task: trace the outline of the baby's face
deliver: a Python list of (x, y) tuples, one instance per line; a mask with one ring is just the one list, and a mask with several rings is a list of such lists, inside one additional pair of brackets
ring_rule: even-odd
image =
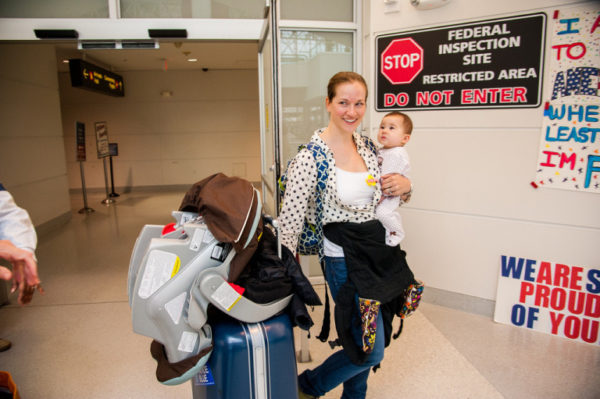
[(406, 133), (403, 122), (403, 116), (392, 115), (384, 118), (381, 122), (378, 134), (378, 142), (383, 145), (384, 148), (389, 148), (403, 146), (409, 141), (410, 135)]

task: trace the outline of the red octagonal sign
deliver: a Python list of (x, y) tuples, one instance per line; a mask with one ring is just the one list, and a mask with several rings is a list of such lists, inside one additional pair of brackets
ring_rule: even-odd
[(404, 84), (411, 83), (423, 69), (423, 49), (411, 38), (394, 39), (384, 50), (381, 55), (381, 73), (393, 84)]

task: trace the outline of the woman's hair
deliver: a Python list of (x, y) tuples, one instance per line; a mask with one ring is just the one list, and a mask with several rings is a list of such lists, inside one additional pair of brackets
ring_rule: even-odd
[(327, 96), (330, 102), (332, 101), (336, 94), (336, 89), (338, 85), (346, 83), (357, 82), (361, 83), (365, 89), (365, 100), (368, 95), (368, 90), (366, 82), (363, 77), (359, 74), (354, 72), (346, 71), (341, 72), (337, 72), (334, 76), (330, 78), (327, 88)]
[(411, 135), (413, 128), (413, 124), (411, 119), (407, 114), (397, 111), (392, 111), (388, 113), (382, 118), (382, 120), (390, 116), (395, 116), (402, 117), (403, 121), (402, 123), (404, 127), (405, 131), (406, 134)]

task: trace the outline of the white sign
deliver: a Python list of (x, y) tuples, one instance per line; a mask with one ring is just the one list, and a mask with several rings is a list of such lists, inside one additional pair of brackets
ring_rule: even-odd
[(599, 329), (600, 321), (600, 268), (573, 265), (502, 255), (501, 260), (494, 321), (534, 330), (590, 344), (600, 345)]

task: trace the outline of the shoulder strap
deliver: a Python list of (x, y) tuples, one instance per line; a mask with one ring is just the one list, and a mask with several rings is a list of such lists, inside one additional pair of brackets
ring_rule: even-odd
[(319, 260), (322, 261), (324, 256), (323, 251), (323, 231), (322, 227), (323, 211), (323, 205), (324, 195), (327, 183), (329, 165), (325, 151), (317, 144), (313, 142), (309, 142), (306, 147), (312, 153), (316, 163), (317, 173), (317, 180), (315, 201), (316, 209), (316, 214), (315, 233), (319, 241), (319, 248), (318, 250)]
[(374, 143), (369, 137), (365, 136), (361, 136), (367, 148), (373, 152), (375, 154), (377, 154), (377, 148)]

